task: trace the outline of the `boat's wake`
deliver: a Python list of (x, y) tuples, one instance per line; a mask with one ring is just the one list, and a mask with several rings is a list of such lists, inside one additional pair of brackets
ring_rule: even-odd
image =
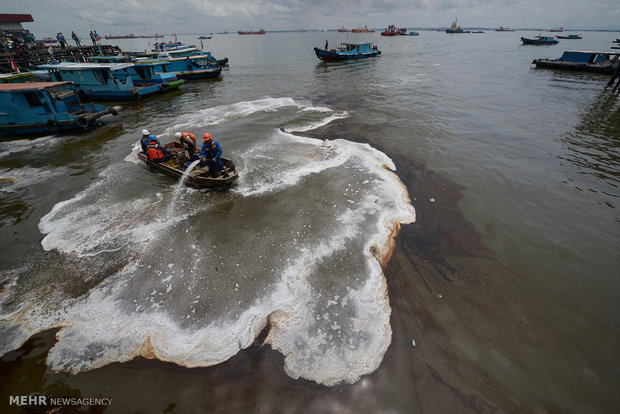
[[(113, 166), (102, 173), (98, 181), (71, 199), (58, 204), (40, 221), (44, 249), (60, 252), (60, 259), (78, 268), (55, 276), (59, 285), (77, 273), (88, 279), (92, 272), (108, 272), (103, 281), (78, 292), (55, 292), (57, 300), (50, 300), (49, 290), (39, 288), (46, 273), (23, 275), (3, 301), (1, 353), (18, 347), (31, 333), (53, 327), (61, 327), (47, 361), (52, 369), (76, 372), (140, 356), (164, 360), (187, 366), (206, 366), (221, 363), (252, 343), (269, 320), (271, 328), (266, 341), (285, 355), (285, 369), (293, 378), (302, 377), (327, 385), (353, 381), (377, 368), (391, 340), (389, 300), (379, 261), (386, 254), (400, 223), (413, 222), (415, 215), (404, 186), (392, 172), (394, 165), (386, 155), (366, 145), (339, 139), (308, 139), (291, 134), (292, 130), (305, 131), (346, 116), (320, 107), (315, 110), (288, 97), (217, 107), (186, 116), (187, 120), (205, 119), (205, 111), (212, 113), (211, 122), (240, 122), (258, 111), (279, 111), (292, 106), (304, 113), (305, 122), (294, 121), (281, 132), (275, 119), (269, 133), (257, 132), (254, 140), (240, 144), (235, 157), (242, 161), (239, 185), (229, 192), (171, 191), (153, 192), (130, 177), (143, 167), (130, 163)], [(102, 256), (121, 264), (107, 270), (90, 268), (93, 259)]]

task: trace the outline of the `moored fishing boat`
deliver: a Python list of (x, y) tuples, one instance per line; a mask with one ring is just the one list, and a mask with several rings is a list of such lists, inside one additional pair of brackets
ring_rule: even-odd
[(48, 134), (73, 129), (86, 129), (98, 125), (97, 119), (108, 114), (117, 115), (120, 107), (106, 107), (92, 103), (83, 104), (76, 93), (75, 87), (72, 82), (32, 82), (28, 83), (10, 83), (0, 84), (0, 137), (19, 136), (23, 134)]
[(179, 83), (176, 79), (172, 82), (165, 82), (140, 86), (134, 84), (130, 70), (134, 65), (131, 63), (66, 63), (40, 65), (39, 68), (47, 70), (52, 81), (70, 81), (74, 83), (82, 99), (103, 100), (138, 100), (156, 94), (162, 93), (179, 87), (183, 82)]
[(550, 36), (543, 36), (539, 35), (534, 37), (536, 38), (532, 39), (523, 37), (521, 37), (521, 41), (522, 41), (524, 45), (551, 45), (559, 43), (559, 41)]
[(166, 53), (160, 53), (156, 59), (136, 59), (134, 63), (137, 67), (144, 65), (155, 65), (153, 71), (157, 73), (174, 73), (179, 79), (192, 80), (212, 78), (218, 78), (222, 71), (221, 67), (212, 64), (207, 55), (199, 55), (183, 57), (173, 57)]
[(178, 42), (170, 43), (156, 43), (154, 49), (148, 53), (129, 53), (134, 61), (138, 58), (158, 58), (161, 53), (166, 53), (172, 58), (195, 56), (206, 56), (209, 64), (221, 66), (228, 64), (228, 58), (226, 57), (222, 59), (216, 59), (210, 52), (202, 50), (193, 45), (188, 45)]
[(340, 48), (326, 50), (315, 47), (314, 50), (317, 57), (324, 61), (352, 60), (377, 56), (381, 54), (376, 45), (374, 45), (368, 42), (363, 42), (359, 43), (342, 43)]
[[(217, 178), (211, 177), (208, 166), (203, 167), (197, 166), (186, 176), (185, 183), (188, 186), (203, 189), (212, 189), (223, 188), (228, 186), (238, 179), (238, 172), (232, 160), (227, 158), (221, 157), (225, 169)], [(173, 156), (171, 160), (167, 162), (158, 163), (150, 162), (144, 152), (140, 151), (137, 156), (153, 169), (173, 177), (180, 178), (184, 175), (187, 156), (189, 154), (184, 154), (185, 150), (181, 143), (174, 141), (164, 145), (164, 148), (168, 149)]]
[[(133, 64), (129, 69), (131, 77), (135, 85), (141, 85), (162, 84), (166, 90), (172, 88), (174, 88), (186, 81), (178, 79), (175, 73), (165, 72), (158, 72), (158, 70), (163, 70), (156, 64), (151, 64), (142, 62), (139, 64)], [(98, 55), (89, 57), (88, 59), (96, 63), (121, 63), (130, 61), (130, 57), (126, 55)]]
[(577, 71), (584, 71), (588, 72), (610, 74), (615, 72), (619, 65), (620, 52), (605, 52), (583, 51), (565, 51), (561, 57), (557, 59), (536, 59), (532, 62), (536, 67)]

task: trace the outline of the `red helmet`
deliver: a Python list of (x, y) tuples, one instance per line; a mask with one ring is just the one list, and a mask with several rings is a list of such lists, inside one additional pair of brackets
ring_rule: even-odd
[(204, 133), (203, 138), (203, 140), (208, 141), (206, 140), (211, 140), (212, 138), (211, 134), (207, 132), (208, 133)]

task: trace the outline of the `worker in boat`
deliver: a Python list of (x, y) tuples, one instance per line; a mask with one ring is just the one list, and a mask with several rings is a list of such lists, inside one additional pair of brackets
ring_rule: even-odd
[(159, 163), (166, 162), (172, 158), (170, 151), (160, 145), (156, 136), (154, 135), (150, 135), (148, 148), (146, 153), (148, 160), (155, 163)]
[(182, 144), (187, 156), (188, 161), (194, 161), (199, 159), (200, 157), (196, 152), (196, 139), (194, 134), (187, 132), (175, 132), (175, 138)]
[(196, 142), (195, 135), (191, 133), (187, 132), (176, 132), (175, 137), (181, 144), (184, 150), (176, 153), (175, 159), (176, 165), (183, 166), (187, 169), (191, 162), (201, 159), (199, 155), (196, 151)]
[(143, 129), (142, 132), (142, 137), (140, 142), (143, 153), (147, 154), (146, 153), (148, 148), (149, 142), (149, 137), (150, 133), (147, 129)]
[(215, 178), (218, 177), (220, 172), (224, 173), (224, 177), (229, 176), (224, 171), (224, 166), (221, 159), (222, 151), (220, 144), (217, 141), (213, 140), (211, 134), (207, 132), (203, 136), (203, 142), (201, 154), (201, 167), (208, 165), (211, 177)]

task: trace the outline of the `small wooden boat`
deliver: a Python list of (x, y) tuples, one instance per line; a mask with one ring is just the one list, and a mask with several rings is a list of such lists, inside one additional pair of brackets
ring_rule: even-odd
[(340, 49), (334, 49), (326, 50), (315, 47), (314, 50), (317, 57), (324, 61), (353, 60), (377, 56), (381, 54), (377, 47), (368, 42), (363, 42), (361, 43), (342, 43)]
[(534, 37), (536, 38), (532, 39), (521, 37), (521, 39), (524, 45), (550, 45), (559, 43), (559, 41), (550, 36), (536, 36)]
[(566, 36), (558, 35), (554, 36), (559, 39), (569, 39), (573, 40), (577, 39), (581, 39), (583, 38), (579, 35), (575, 34), (571, 34)]
[[(201, 189), (212, 189), (223, 188), (228, 186), (238, 179), (238, 173), (233, 161), (227, 158), (221, 157), (225, 169), (224, 173), (215, 178), (211, 177), (208, 166), (203, 167), (197, 166), (190, 172), (186, 179), (185, 184), (188, 186)], [(164, 145), (173, 155), (172, 159), (166, 163), (154, 163), (149, 161), (146, 155), (141, 150), (138, 154), (139, 158), (152, 168), (167, 175), (178, 178), (182, 177), (185, 171), (183, 166), (178, 164), (184, 163), (183, 153), (185, 152), (183, 145), (178, 142), (174, 141)]]

